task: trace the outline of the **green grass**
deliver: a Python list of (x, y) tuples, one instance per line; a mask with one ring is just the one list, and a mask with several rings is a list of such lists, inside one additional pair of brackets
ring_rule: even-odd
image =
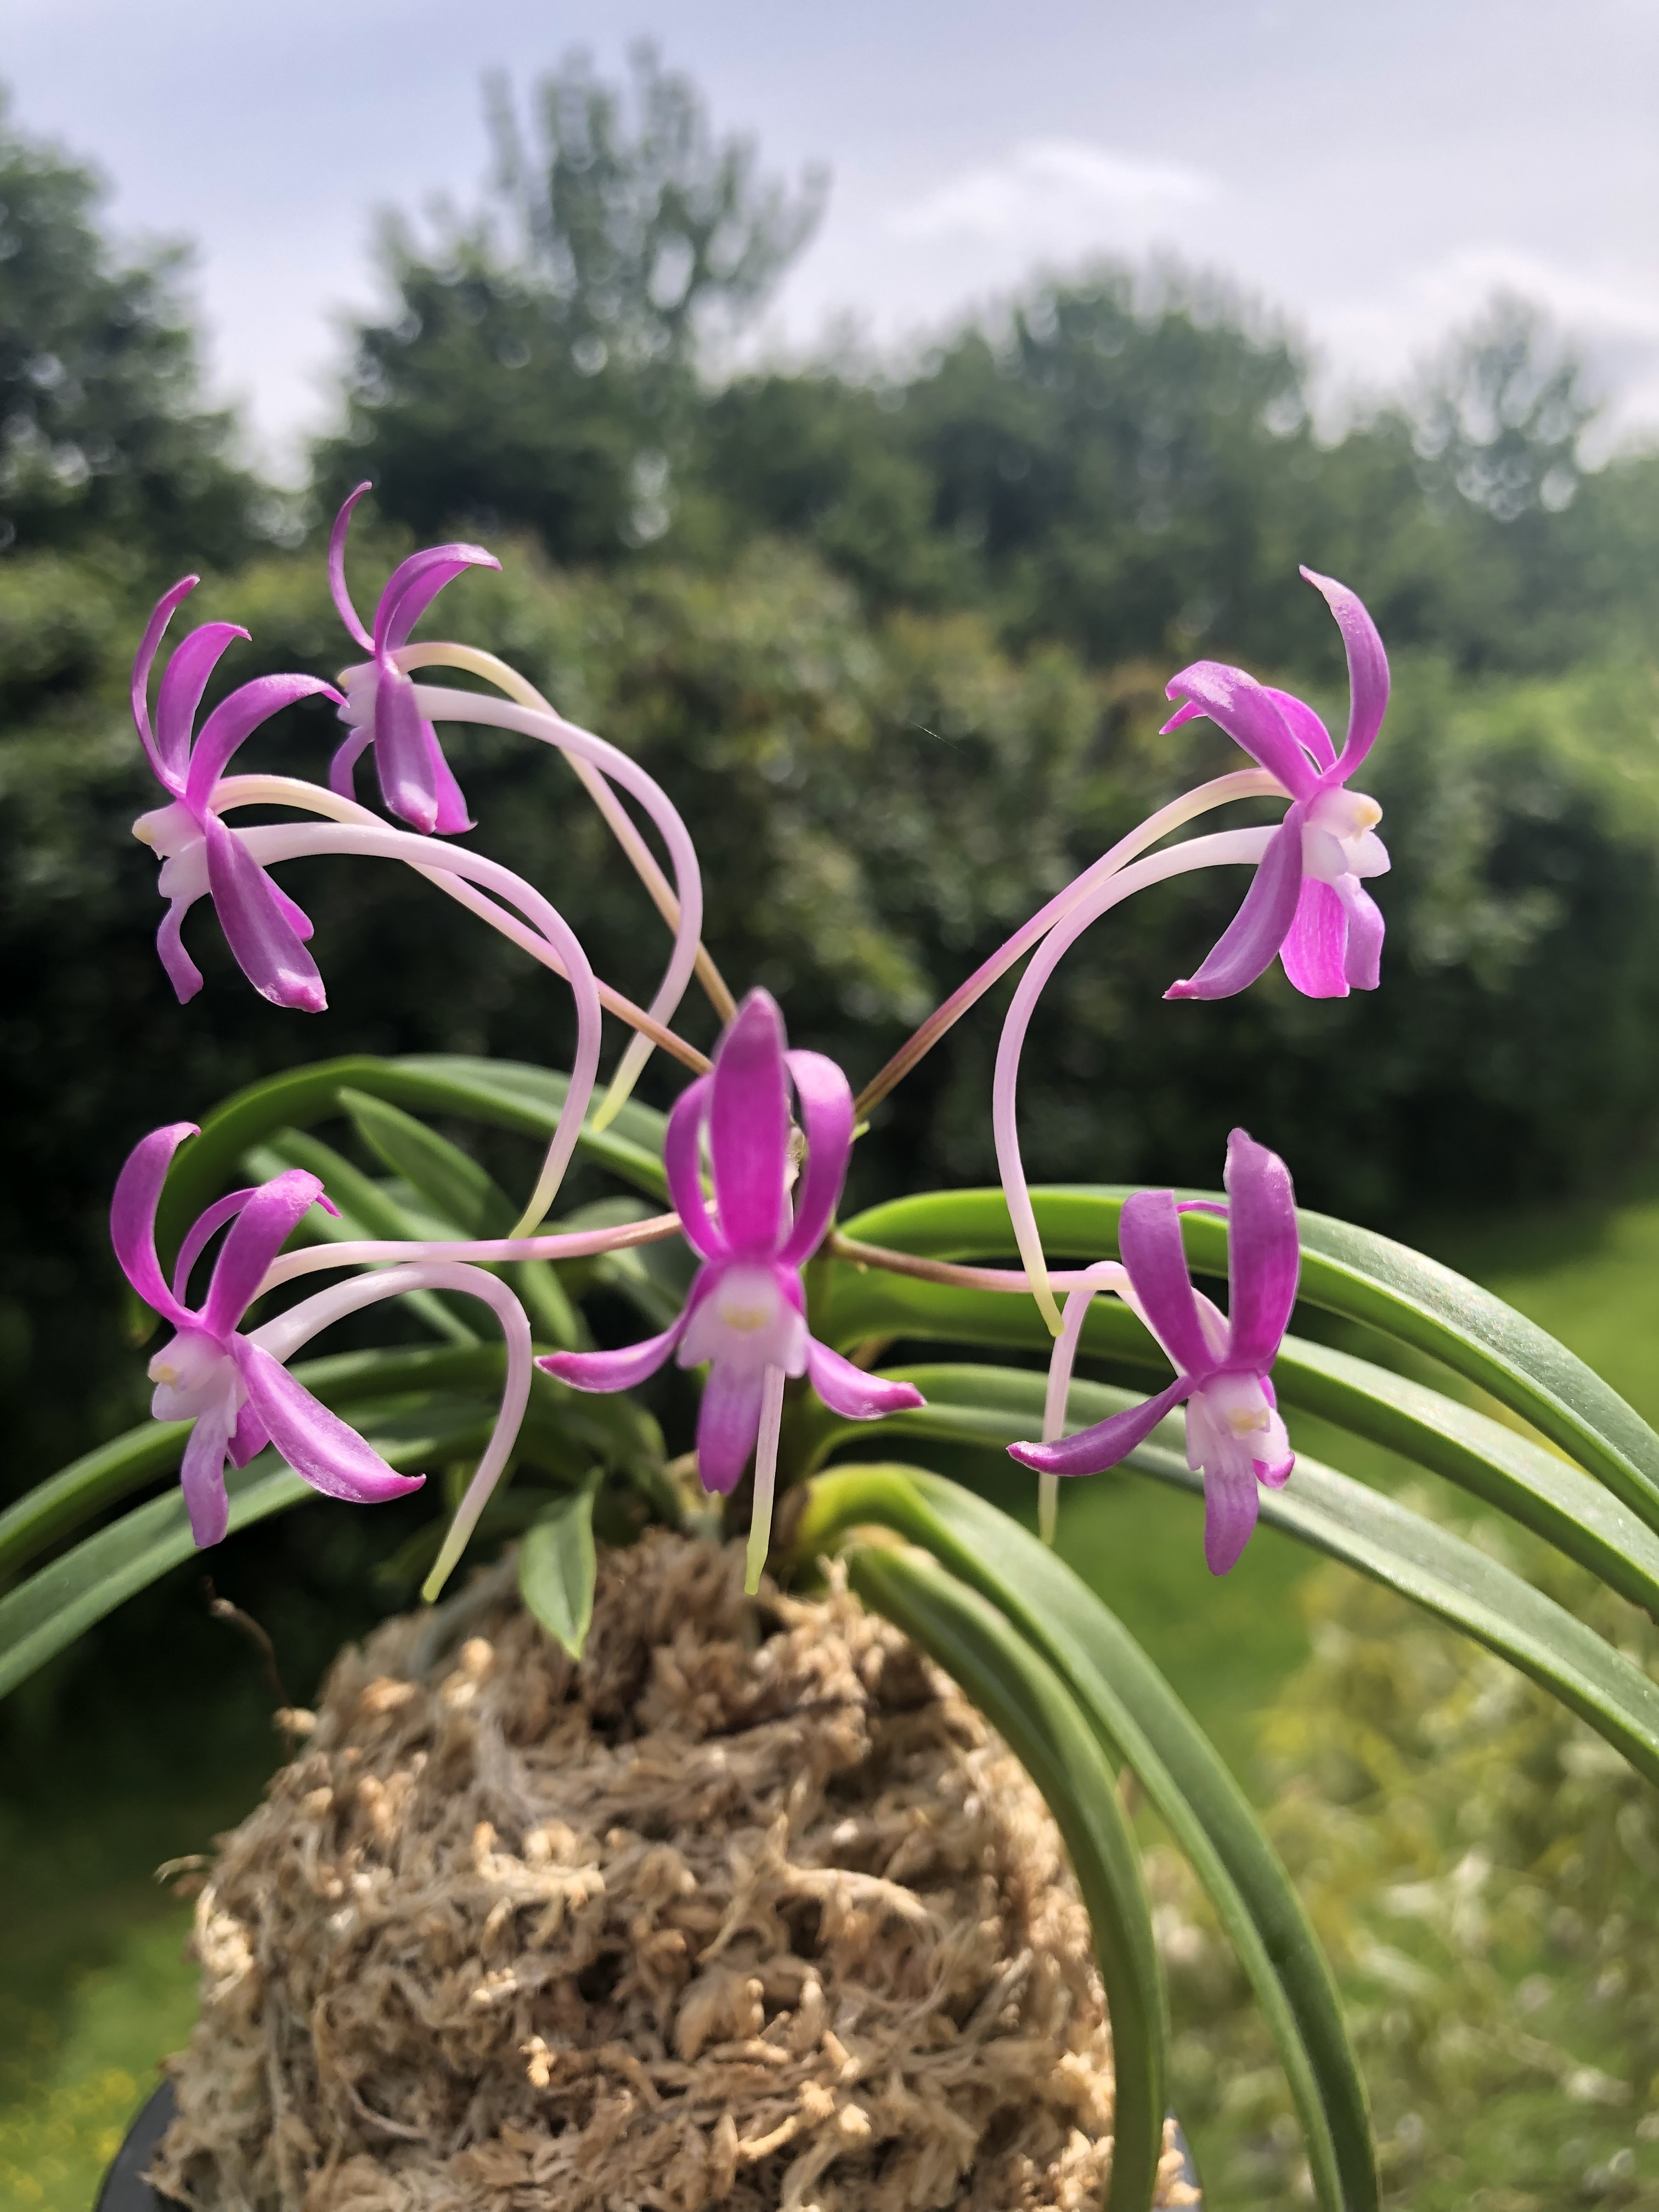
[[(193, 1973), (181, 1954), (189, 1915), (152, 1877), (157, 1863), (210, 1848), (212, 1834), (247, 1809), (277, 1751), (252, 1692), (196, 1735), (173, 1720), (94, 1776), (46, 1744), (25, 1789), (9, 1776), (0, 1832), (0, 2212), (88, 2212), (99, 2178), (128, 2119), (155, 2085), (158, 2061), (185, 2039), (193, 2012)], [(1067, 1486), (1062, 1506), (1060, 1547), (1139, 1637), (1241, 1773), (1251, 1778), (1258, 1717), (1310, 1656), (1310, 1632), (1300, 1596), (1312, 1562), (1290, 1540), (1263, 1530), (1231, 1576), (1216, 1583), (1203, 1567), (1198, 1503), (1127, 1477)], [(1531, 1212), (1491, 1223), (1419, 1231), (1424, 1245), (1492, 1287), (1590, 1361), (1652, 1419), (1659, 1417), (1659, 1201), (1646, 1200), (1617, 1209)], [(1300, 1421), (1293, 1432), (1302, 1448), (1376, 1480), (1393, 1481), (1399, 1465)], [(1028, 1482), (1010, 1475), (999, 1499), (1024, 1514), (1033, 1505)]]

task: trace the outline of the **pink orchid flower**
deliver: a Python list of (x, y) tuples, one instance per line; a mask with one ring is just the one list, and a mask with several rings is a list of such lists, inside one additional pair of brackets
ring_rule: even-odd
[[(240, 1468), (270, 1442), (297, 1474), (327, 1496), (362, 1503), (380, 1503), (419, 1488), (424, 1478), (399, 1476), (367, 1443), (295, 1381), (261, 1338), (296, 1339), (292, 1315), (248, 1335), (239, 1328), (271, 1263), (296, 1224), (315, 1203), (335, 1213), (315, 1175), (288, 1170), (264, 1185), (233, 1193), (205, 1209), (185, 1239), (170, 1285), (161, 1273), (155, 1245), (155, 1213), (173, 1156), (197, 1125), (179, 1122), (141, 1139), (121, 1170), (112, 1202), (111, 1237), (118, 1261), (134, 1290), (177, 1332), (149, 1363), (155, 1419), (195, 1420), (182, 1460), (181, 1480), (195, 1541), (201, 1547), (222, 1541), (228, 1524), (225, 1463)], [(184, 1304), (191, 1268), (212, 1235), (231, 1222), (202, 1305), (192, 1310)]]
[(240, 687), (216, 707), (198, 736), (193, 728), (205, 687), (228, 644), (250, 634), (228, 623), (207, 623), (190, 633), (175, 649), (161, 682), (152, 731), (148, 702), (149, 675), (172, 613), (199, 580), (183, 579), (159, 600), (140, 642), (131, 680), (131, 711), (148, 757), (172, 803), (140, 817), (133, 833), (162, 860), (158, 887), (170, 903), (156, 937), (160, 957), (181, 1004), (202, 988), (202, 975), (183, 946), (180, 927), (190, 905), (210, 894), (233, 954), (254, 988), (274, 1004), (317, 1012), (327, 1005), (322, 978), (304, 942), (313, 933), (309, 918), (278, 886), (213, 809), (213, 793), (232, 756), (258, 726), (298, 699), (317, 695), (339, 703), (340, 694), (321, 679), (297, 674), (262, 677)]
[[(787, 1050), (782, 1017), (771, 996), (759, 988), (747, 995), (723, 1035), (709, 1073), (694, 1081), (676, 1102), (666, 1127), (664, 1163), (684, 1236), (702, 1261), (682, 1314), (665, 1334), (621, 1351), (550, 1353), (537, 1364), (580, 1389), (608, 1393), (642, 1382), (674, 1355), (682, 1367), (708, 1364), (696, 1437), (699, 1470), (706, 1490), (727, 1493), (735, 1487), (758, 1443), (756, 1492), (770, 1492), (784, 1377), (805, 1375), (826, 1405), (848, 1419), (868, 1420), (924, 1402), (912, 1386), (873, 1378), (808, 1334), (801, 1270), (828, 1231), (845, 1179), (854, 1128), (853, 1094), (840, 1068), (817, 1053)], [(807, 1150), (793, 1206), (789, 1192), (791, 1084)], [(712, 1213), (704, 1194), (698, 1156), (707, 1134), (716, 1210)]]
[(345, 582), (344, 552), (352, 511), (370, 486), (366, 480), (347, 497), (333, 524), (329, 549), (329, 576), (334, 603), (349, 633), (374, 659), (343, 672), (346, 696), (339, 714), (352, 730), (330, 763), (330, 787), (343, 798), (354, 797), (354, 763), (371, 742), (383, 799), (388, 810), (424, 834), (454, 834), (473, 827), (466, 804), (431, 725), (420, 715), (414, 683), (392, 658), (438, 592), (471, 566), (501, 568), (497, 558), (475, 544), (453, 544), (422, 550), (400, 563), (389, 578), (377, 604), (372, 633), (360, 621)]
[(1389, 870), (1389, 856), (1374, 830), (1382, 811), (1375, 800), (1346, 787), (1376, 740), (1389, 696), (1389, 665), (1380, 635), (1358, 597), (1341, 583), (1304, 568), (1300, 572), (1326, 599), (1343, 635), (1351, 684), (1350, 717), (1344, 748), (1339, 757), (1322, 720), (1304, 701), (1261, 684), (1240, 669), (1210, 661), (1196, 662), (1171, 680), (1167, 693), (1185, 702), (1164, 728), (1166, 732), (1200, 715), (1207, 715), (1284, 785), (1293, 802), (1258, 866), (1239, 912), (1193, 978), (1172, 984), (1165, 997), (1212, 999), (1232, 995), (1261, 975), (1278, 952), (1292, 986), (1309, 997), (1338, 997), (1378, 984), (1385, 922), (1363, 882)]
[(1072, 1475), (1097, 1473), (1121, 1462), (1176, 1406), (1186, 1402), (1188, 1465), (1204, 1474), (1206, 1559), (1212, 1573), (1224, 1574), (1237, 1561), (1256, 1523), (1260, 1484), (1282, 1488), (1295, 1464), (1269, 1374), (1294, 1305), (1299, 1272), (1299, 1248), (1291, 1179), (1282, 1159), (1237, 1128), (1230, 1137), (1224, 1179), (1229, 1201), (1229, 1312), (1224, 1316), (1194, 1287), (1180, 1237), (1180, 1206), (1170, 1191), (1137, 1192), (1123, 1205), (1119, 1245), (1134, 1304), (1176, 1370), (1176, 1380), (1159, 1395), (1065, 1439), (1012, 1445), (1011, 1456), (1045, 1475)]

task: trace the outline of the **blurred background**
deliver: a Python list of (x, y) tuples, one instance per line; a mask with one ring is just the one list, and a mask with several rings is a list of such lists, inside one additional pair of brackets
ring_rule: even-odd
[[(1231, 879), (1154, 891), (1070, 956), (1028, 1049), (1027, 1165), (1043, 1179), (1213, 1182), (1235, 1121), (1287, 1155), (1304, 1201), (1403, 1235), (1492, 1283), (1658, 1412), (1659, 1214), (1651, 1167), (1659, 1097), (1659, 255), (1655, 232), (1659, 12), (1642, 0), (1349, 9), (1210, 3), (764, 12), (747, 0), (610, 9), (301, 1), (234, 12), (187, 0), (0, 0), (0, 909), (3, 915), (3, 1498), (143, 1413), (106, 1247), (107, 1190), (135, 1137), (274, 1068), (347, 1050), (482, 1050), (562, 1064), (565, 1012), (510, 950), (438, 915), (422, 886), (313, 861), (292, 877), (316, 924), (331, 1011), (305, 1020), (255, 999), (198, 914), (203, 998), (178, 1009), (154, 957), (155, 862), (127, 831), (155, 798), (125, 703), (133, 647), (155, 593), (199, 569), (191, 615), (246, 623), (225, 678), (354, 659), (329, 601), (320, 548), (340, 496), (370, 477), (352, 553), (360, 605), (416, 543), (465, 535), (502, 558), (446, 593), (443, 628), (510, 658), (566, 711), (633, 750), (675, 795), (704, 854), (715, 957), (860, 1080), (1035, 905), (1153, 805), (1233, 757), (1206, 725), (1160, 738), (1167, 678), (1196, 656), (1235, 660), (1344, 714), (1341, 654), (1303, 562), (1356, 586), (1389, 641), (1395, 704), (1368, 773), (1392, 855), (1383, 991), (1313, 1004), (1273, 976), (1219, 1007), (1164, 1006), (1237, 902)], [(1659, 2203), (1651, 2100), (1659, 2045), (1659, 1862), (1629, 1790), (1505, 1677), (1260, 1538), (1235, 1577), (1210, 1587), (1183, 1504), (1103, 1494), (1074, 1540), (1268, 1803), (1341, 1946), (1400, 2203)], [(155, 1589), (0, 1709), (6, 1933), (0, 1936), (0, 2204), (76, 2208), (191, 2007), (177, 1904), (148, 1876), (245, 1809), (278, 1753), (258, 1656), (211, 1618), (194, 1569)], [(479, 731), (451, 746), (487, 848), (548, 887), (618, 984), (645, 995), (661, 947), (592, 820), (527, 748)], [(1228, 2203), (1279, 2204), (1295, 2181), (1279, 2089), (1173, 1870), (1183, 2108)], [(289, 1697), (306, 1698), (333, 1648), (407, 1595), (375, 1575), (381, 1524), (320, 1508), (216, 1553), (215, 1583), (271, 1630)], [(858, 1151), (854, 1203), (920, 1182), (993, 1179), (986, 1097), (1000, 1003), (990, 1002), (904, 1085)], [(333, 725), (298, 710), (267, 733), (261, 760), (320, 775)], [(1370, 1814), (1367, 1870), (1336, 1808)]]

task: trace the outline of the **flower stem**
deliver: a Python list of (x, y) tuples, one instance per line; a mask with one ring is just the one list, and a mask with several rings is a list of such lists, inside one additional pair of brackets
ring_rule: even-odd
[(1037, 912), (929, 1016), (859, 1096), (854, 1109), (860, 1119), (887, 1094), (1001, 976), (1103, 883), (1164, 836), (1206, 811), (1231, 802), (1253, 797), (1289, 796), (1271, 773), (1260, 769), (1231, 772), (1194, 788), (1154, 813), (1088, 867)]
[(1060, 958), (1081, 934), (1106, 912), (1142, 888), (1212, 865), (1257, 865), (1275, 830), (1263, 828), (1201, 836), (1121, 869), (1103, 882), (1052, 929), (1023, 974), (1006, 1017), (999, 1046), (993, 1086), (993, 1127), (1000, 1176), (1018, 1245), (1036, 1300), (1053, 1334), (1060, 1334), (1061, 1317), (1053, 1294), (1020, 1155), (1017, 1124), (1017, 1089), (1023, 1042), (1039, 996)]
[(746, 1594), (754, 1595), (758, 1589), (769, 1553), (786, 1376), (783, 1368), (769, 1364), (765, 1371), (760, 1423), (757, 1445), (751, 1522), (746, 1553), (744, 1585)]
[[(248, 775), (225, 778), (215, 787), (211, 804), (218, 813), (249, 805), (289, 805), (339, 823), (377, 830), (387, 826), (375, 815), (356, 802), (303, 780), (277, 775)], [(547, 940), (445, 864), (443, 856), (460, 848), (438, 844), (432, 865), (410, 863), (415, 872), (501, 933), (553, 973), (567, 980), (565, 969)], [(603, 1007), (696, 1073), (707, 1073), (711, 1063), (707, 1056), (605, 981), (596, 981)]]

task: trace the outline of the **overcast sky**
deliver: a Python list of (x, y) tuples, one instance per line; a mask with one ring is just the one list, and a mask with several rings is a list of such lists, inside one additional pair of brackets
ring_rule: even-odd
[(772, 341), (809, 343), (848, 310), (878, 340), (925, 331), (1042, 264), (1164, 247), (1228, 272), (1290, 315), (1316, 345), (1330, 385), (1386, 382), (1501, 283), (1540, 298), (1581, 338), (1626, 424), (1659, 423), (1659, 0), (840, 0), (833, 9), (745, 0), (0, 0), (0, 67), (26, 128), (58, 136), (107, 172), (121, 228), (192, 236), (216, 386), (245, 402), (271, 462), (326, 417), (342, 313), (375, 298), (368, 248), (376, 207), (416, 208), (434, 190), (474, 199), (487, 161), (477, 87), (485, 69), (505, 65), (522, 83), (579, 44), (615, 70), (629, 38), (646, 33), (707, 88), (717, 125), (752, 129), (775, 168), (826, 161), (834, 177), (828, 217), (775, 305)]

